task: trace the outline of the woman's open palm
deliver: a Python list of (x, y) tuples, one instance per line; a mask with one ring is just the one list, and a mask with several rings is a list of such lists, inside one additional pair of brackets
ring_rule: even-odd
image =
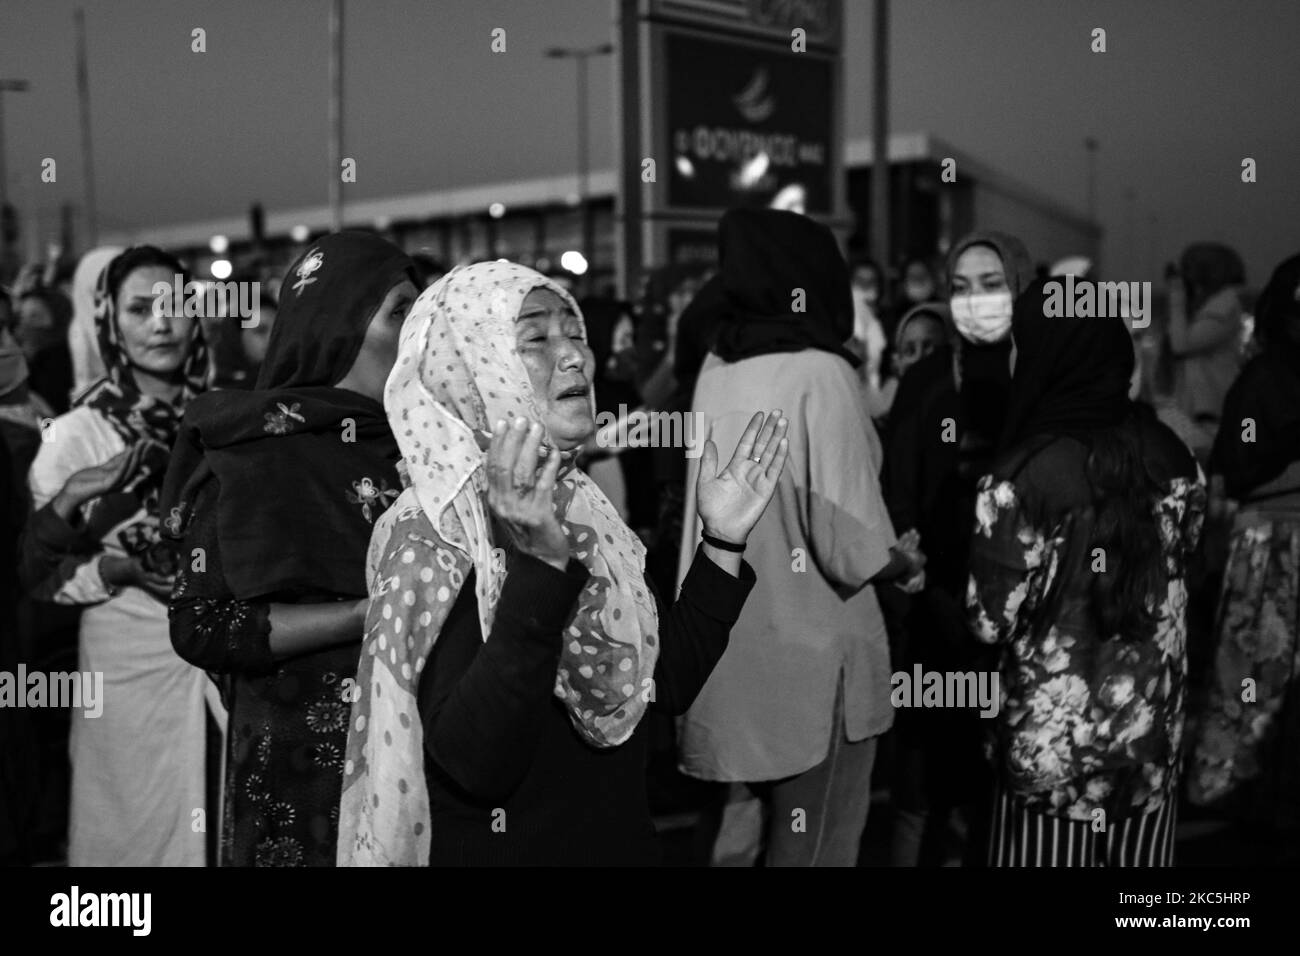
[(777, 409), (765, 417), (761, 412), (756, 413), (742, 435), (728, 464), (720, 471), (718, 450), (711, 437), (705, 439), (696, 488), (697, 510), (707, 533), (731, 542), (743, 543), (765, 510), (773, 494), (787, 458), (788, 442), (785, 436), (788, 422)]

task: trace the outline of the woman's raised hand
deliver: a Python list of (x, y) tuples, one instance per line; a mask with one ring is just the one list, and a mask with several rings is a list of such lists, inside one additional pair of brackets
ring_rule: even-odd
[[(569, 560), (569, 546), (555, 513), (554, 496), (561, 455), (553, 448), (548, 454), (540, 449), (544, 431), (542, 424), (519, 418), (512, 424), (498, 420), (489, 445), (487, 465), (488, 501), (492, 513), (506, 529), (518, 549), (563, 570)], [(545, 460), (539, 475), (538, 460), (544, 456)]]
[(788, 441), (785, 436), (788, 422), (777, 409), (765, 417), (761, 412), (756, 413), (742, 435), (729, 463), (720, 472), (718, 450), (711, 437), (705, 441), (696, 488), (697, 510), (707, 534), (732, 543), (743, 544), (765, 510), (774, 492), (788, 454)]

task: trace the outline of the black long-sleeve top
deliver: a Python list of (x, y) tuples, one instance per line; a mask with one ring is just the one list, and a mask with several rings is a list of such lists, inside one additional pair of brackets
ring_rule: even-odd
[[(564, 703), (553, 695), (563, 633), (589, 572), (574, 559), (564, 572), (526, 555), (513, 553), (488, 641), (482, 640), (472, 573), (462, 586), (419, 683), (419, 707), (425, 738), (425, 772), (431, 807), (430, 865), (655, 865), (658, 855), (646, 794), (647, 720), (620, 746), (601, 750), (584, 742), (572, 726)], [(656, 664), (650, 705), (675, 715), (688, 709), (727, 647), (729, 633), (755, 580), (752, 568), (742, 563), (741, 578), (734, 578), (698, 552), (675, 603), (668, 609), (653, 588), (660, 616), (660, 655)]]
[[(229, 712), (225, 808), (221, 844), (221, 858), (225, 866), (334, 866), (348, 714), (344, 682), (356, 676), (360, 640), (276, 660), (269, 644), (271, 602), (311, 604), (351, 597), (344, 595), (280, 592), (251, 602), (234, 598), (226, 578), (218, 531), (218, 486), (215, 479), (196, 493), (193, 519), (185, 533), (181, 565), (169, 607), (171, 645), (182, 658), (218, 677)], [(200, 550), (206, 558), (201, 568), (196, 567), (191, 556)]]

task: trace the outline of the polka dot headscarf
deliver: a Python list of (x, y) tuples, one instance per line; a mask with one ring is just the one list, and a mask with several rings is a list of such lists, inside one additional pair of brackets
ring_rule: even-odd
[[(403, 328), (399, 355), (385, 391), (385, 408), (411, 485), (376, 524), (368, 559), (371, 602), (357, 680), (361, 696), (353, 704), (345, 764), (338, 855), (339, 865), (420, 865), (427, 864), (429, 812), (417, 694), (419, 675), (470, 570), (475, 572), (478, 616), (486, 641), (506, 571), (496, 559), (487, 502), (485, 438), (495, 421), (523, 416), (541, 422), (543, 414), (515, 345), (515, 323), (526, 294), (540, 287), (555, 292), (580, 316), (572, 296), (537, 272), (516, 264), (492, 262), (455, 269), (420, 296)], [(618, 746), (632, 735), (650, 699), (658, 644), (658, 613), (644, 579), (644, 547), (587, 475), (571, 468), (561, 473), (556, 492), (557, 513), (573, 554), (591, 573), (567, 627), (553, 691), (565, 704), (575, 730), (594, 747)]]

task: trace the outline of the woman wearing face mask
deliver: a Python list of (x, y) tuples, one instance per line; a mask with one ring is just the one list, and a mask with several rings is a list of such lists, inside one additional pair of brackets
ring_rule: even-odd
[(364, 554), (372, 527), (399, 492), (398, 449), (380, 404), (384, 383), (396, 359), (399, 330), (417, 293), (412, 262), (398, 247), (370, 233), (344, 232), (319, 239), (291, 266), (284, 279), (279, 313), (255, 390), (213, 393), (188, 411), (169, 471), (164, 499), (169, 533), (178, 540), (182, 566), (171, 604), (171, 639), (178, 655), (219, 677), (230, 712), (221, 856), (224, 866), (330, 866), (334, 862), (344, 743), (366, 605)]
[[(1239, 507), (1234, 516), (1216, 624), (1216, 652), (1205, 715), (1196, 743), (1189, 793), (1195, 803), (1217, 805), (1254, 826), (1276, 865), (1294, 865), (1300, 858), (1300, 713), (1295, 682), (1300, 556), (1300, 255), (1279, 264), (1258, 302), (1256, 329), (1263, 351), (1249, 362), (1227, 394), (1222, 422), (1210, 461), (1211, 472)], [(1244, 679), (1256, 682), (1253, 700), (1242, 703)], [(1253, 429), (1252, 441), (1244, 440), (1247, 427)]]
[(171, 284), (182, 267), (171, 255), (144, 245), (116, 256), (99, 277), (95, 308), (98, 346), (107, 374), (49, 427), (29, 474), (35, 509), (25, 536), (22, 568), (25, 584), (37, 599), (83, 606), (79, 638), (79, 669), (103, 675), (102, 699), (93, 718), (83, 709), (72, 710), (69, 865), (204, 865), (205, 835), (193, 829), (195, 809), (205, 809), (205, 684), (204, 674), (176, 658), (167, 639), (166, 605), (175, 564), (159, 540), (159, 495), (167, 460), (184, 409), (203, 388), (207, 372), (206, 349), (195, 319), (155, 315), (154, 283)]
[(644, 549), (588, 478), (573, 466), (573, 453), (593, 434), (592, 359), (579, 310), (570, 295), (538, 273), (511, 263), (483, 263), (454, 270), (422, 295), (402, 336), (401, 352), (384, 400), (409, 473), (410, 486), (377, 525), (370, 547), (371, 608), (358, 678), (361, 694), (351, 716), (341, 813), (339, 863), (356, 865), (653, 864), (658, 853), (646, 803), (644, 714), (651, 705), (676, 713), (688, 706), (727, 644), (727, 633), (755, 579), (740, 557), (747, 535), (767, 504), (786, 457), (783, 421), (756, 415), (728, 466), (720, 467), (716, 445), (705, 446), (698, 505), (710, 531), (675, 605), (664, 606), (644, 579)]
[[(927, 558), (926, 591), (899, 614), (900, 650), (910, 661), (955, 672), (988, 669), (992, 654), (969, 640), (962, 603), (969, 575), (968, 556), (977, 480), (988, 471), (1004, 422), (1010, 384), (1010, 328), (1012, 296), (1031, 282), (1034, 268), (1024, 247), (1016, 238), (996, 232), (974, 232), (962, 238), (949, 253), (951, 315), (958, 335), (950, 337), (951, 348), (940, 348), (915, 360), (902, 378), (889, 425), (882, 483), (894, 526), (917, 534)], [(900, 727), (892, 859), (900, 867), (942, 861), (955, 851), (970, 865), (983, 865), (989, 781), (978, 751), (982, 721), (973, 710), (936, 714), (908, 714)], [(948, 818), (954, 811), (966, 820), (965, 847), (947, 847)]]
[(1172, 866), (1186, 683), (1186, 565), (1198, 541), (1205, 504), (1204, 478), (1194, 458), (1175, 434), (1128, 399), (1134, 360), (1132, 342), (1121, 318), (1046, 317), (1045, 283), (1035, 282), (1016, 302), (1012, 328), (1016, 349), (1014, 378), (1001, 450), (990, 474), (980, 481), (966, 605), (970, 626), (980, 640), (1003, 649), (995, 757), (997, 786), (990, 859), (997, 866)]

